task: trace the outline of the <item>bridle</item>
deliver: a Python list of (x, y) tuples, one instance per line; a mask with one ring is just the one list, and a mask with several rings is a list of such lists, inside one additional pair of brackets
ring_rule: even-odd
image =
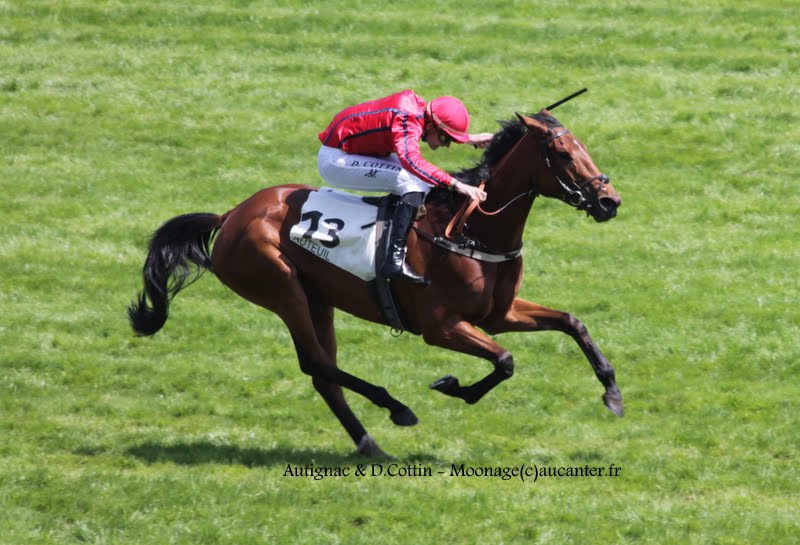
[[(587, 195), (586, 189), (592, 182), (600, 180), (603, 186), (610, 183), (610, 178), (602, 173), (587, 179), (578, 181), (569, 180), (565, 182), (555, 173), (548, 145), (571, 132), (566, 128), (560, 126), (549, 130), (542, 141), (542, 145), (545, 162), (564, 193), (557, 198), (579, 210), (590, 211), (595, 204), (590, 201), (597, 200), (597, 192), (592, 195)], [(477, 200), (465, 201), (461, 208), (455, 215), (447, 227), (445, 233), (446, 237), (460, 234), (470, 214), (476, 209), (484, 215), (491, 216), (499, 214), (520, 199), (527, 197), (533, 199), (542, 193), (538, 190), (532, 178), (531, 184), (528, 190), (512, 198), (496, 210), (490, 212), (483, 209)], [(505, 156), (496, 167), (492, 175), (501, 170), (509, 157), (513, 155), (514, 150), (533, 133), (528, 129), (526, 133)], [(546, 107), (545, 110), (550, 111), (562, 104), (584, 93), (588, 90), (584, 88)], [(486, 182), (481, 180), (480, 189), (484, 188)], [(555, 131), (562, 128), (560, 132)]]
[[(465, 201), (461, 208), (455, 215), (447, 227), (444, 236), (449, 237), (460, 234), (469, 216), (476, 210), (486, 216), (493, 216), (499, 214), (519, 200), (527, 197), (533, 199), (542, 194), (532, 179), (531, 184), (528, 190), (517, 195), (494, 211), (485, 211), (477, 200)], [(588, 210), (594, 205), (590, 204), (593, 197), (586, 194), (586, 189), (593, 181), (600, 180), (604, 186), (610, 182), (610, 178), (602, 173), (584, 180), (564, 182), (556, 173), (552, 172), (553, 177), (557, 181), (563, 192), (558, 198), (579, 210)], [(547, 133), (542, 141), (543, 153), (547, 167), (552, 171), (554, 170), (548, 145), (571, 132), (562, 126), (555, 129), (564, 129), (559, 132), (552, 129)], [(500, 162), (494, 170), (493, 175), (502, 170), (507, 158), (513, 155), (514, 150), (512, 148)], [(531, 137), (532, 132), (528, 131), (513, 148), (518, 146), (527, 138)], [(483, 189), (486, 181), (481, 181), (479, 188)]]
[[(575, 182), (570, 180), (568, 183), (563, 181), (558, 175), (553, 172), (553, 176), (564, 192), (559, 199), (578, 209), (584, 209), (592, 205), (586, 204), (591, 200), (586, 194), (585, 190), (586, 186), (599, 179), (603, 185), (610, 184), (610, 178), (606, 175), (602, 173), (587, 179)], [(548, 147), (551, 143), (572, 132), (566, 128), (560, 127), (564, 129), (560, 133), (553, 130), (548, 131), (546, 137), (543, 141), (543, 148), (546, 165), (553, 171), (553, 168)]]
[[(518, 259), (522, 253), (522, 244), (515, 250), (508, 252), (502, 252), (491, 250), (481, 243), (462, 234), (468, 217), (476, 210), (487, 217), (499, 214), (519, 200), (527, 197), (533, 200), (540, 194), (533, 177), (528, 190), (512, 198), (496, 210), (490, 212), (483, 209), (477, 199), (465, 200), (446, 227), (443, 237), (431, 234), (415, 226), (415, 230), (420, 237), (448, 251), (481, 261), (497, 263)], [(609, 177), (602, 173), (581, 181), (564, 181), (555, 173), (548, 145), (564, 136), (570, 134), (569, 130), (560, 125), (549, 130), (541, 141), (546, 165), (563, 192), (558, 198), (577, 209), (590, 212), (595, 204), (593, 200), (603, 209), (596, 191), (593, 195), (586, 195), (586, 188), (593, 182), (600, 180), (603, 186), (610, 183)], [(529, 126), (525, 133), (492, 170), (489, 177), (496, 177), (513, 154), (515, 149), (532, 136), (533, 132)], [(547, 107), (548, 111), (588, 90), (583, 89)], [(483, 179), (479, 185), (482, 190), (487, 182)], [(451, 194), (450, 207), (455, 208)], [(524, 121), (523, 116), (517, 115)]]

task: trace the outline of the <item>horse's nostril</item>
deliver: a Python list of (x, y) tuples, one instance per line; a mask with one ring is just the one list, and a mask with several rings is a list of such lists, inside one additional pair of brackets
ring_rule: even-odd
[(616, 213), (616, 208), (617, 210), (618, 205), (617, 201), (609, 197), (603, 197), (598, 200), (599, 205), (604, 211)]

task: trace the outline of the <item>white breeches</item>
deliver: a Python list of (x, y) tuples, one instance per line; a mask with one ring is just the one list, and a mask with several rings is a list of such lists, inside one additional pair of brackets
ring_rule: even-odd
[(340, 149), (325, 146), (321, 146), (318, 155), (318, 168), (321, 176), (328, 184), (345, 189), (376, 192), (383, 192), (401, 196), (407, 193), (416, 192), (429, 193), (433, 186), (410, 173), (402, 167), (398, 157), (394, 154), (384, 157), (375, 157), (359, 155), (352, 155)]

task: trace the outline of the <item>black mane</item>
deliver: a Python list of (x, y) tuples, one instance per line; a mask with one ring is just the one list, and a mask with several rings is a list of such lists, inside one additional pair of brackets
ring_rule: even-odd
[[(449, 173), (464, 183), (475, 186), (479, 185), (481, 181), (487, 181), (491, 171), (500, 161), (519, 141), (525, 135), (527, 128), (521, 120), (516, 119), (508, 121), (501, 121), (501, 130), (495, 134), (490, 146), (485, 150), (480, 161), (470, 168)], [(550, 114), (540, 113), (529, 115), (552, 128), (561, 127), (560, 123)]]
[[(481, 160), (472, 167), (449, 173), (465, 184), (476, 186), (480, 185), (481, 181), (488, 181), (492, 170), (502, 159), (520, 140), (527, 133), (527, 126), (519, 119), (500, 121), (501, 129), (495, 134), (491, 143), (482, 155)], [(562, 126), (558, 120), (548, 113), (529, 114), (529, 116), (545, 124), (551, 129)], [(435, 188), (428, 194), (429, 202), (440, 201), (444, 198), (449, 202), (452, 193), (448, 190), (441, 188)]]

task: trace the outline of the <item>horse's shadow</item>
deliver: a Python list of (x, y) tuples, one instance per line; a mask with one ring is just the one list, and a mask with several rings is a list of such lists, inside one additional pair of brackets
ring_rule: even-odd
[[(231, 465), (239, 465), (252, 468), (294, 465), (308, 465), (337, 467), (354, 465), (378, 460), (365, 457), (355, 452), (347, 454), (331, 450), (311, 449), (301, 449), (286, 447), (266, 449), (214, 443), (207, 441), (196, 441), (171, 444), (166, 444), (155, 442), (147, 442), (127, 448), (124, 453), (149, 464), (170, 463), (183, 466), (192, 466), (208, 464)], [(440, 461), (435, 457), (422, 452), (403, 457), (407, 461), (423, 463), (436, 463)]]
[(316, 465), (337, 466), (357, 463), (359, 457), (355, 454), (351, 455), (323, 450), (297, 449), (281, 447), (270, 449), (266, 449), (225, 444), (219, 444), (206, 441), (197, 441), (172, 444), (149, 442), (130, 447), (125, 453), (149, 464), (164, 463), (172, 463), (177, 465), (190, 466), (209, 464), (232, 465), (240, 465), (248, 467), (267, 467), (291, 464), (307, 464), (312, 463)]

